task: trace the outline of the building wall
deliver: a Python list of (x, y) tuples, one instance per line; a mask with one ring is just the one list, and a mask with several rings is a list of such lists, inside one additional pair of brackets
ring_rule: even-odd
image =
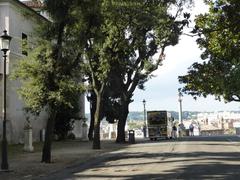
[(224, 135), (224, 130), (223, 129), (220, 129), (216, 130), (201, 130), (200, 134), (202, 135), (200, 136), (211, 136), (220, 135)]
[[(22, 33), (27, 34), (29, 42), (27, 43), (31, 46), (32, 45), (31, 41), (33, 41), (33, 35), (34, 29), (38, 23), (37, 21), (44, 20), (22, 5), (16, 1), (12, 0), (0, 1), (0, 32), (6, 29), (12, 38), (10, 49), (9, 58), (7, 64), (7, 74), (10, 75), (19, 60), (23, 58), (21, 45), (22, 41)], [(17, 93), (17, 90), (20, 86), (20, 82), (11, 80), (8, 75), (7, 80), (7, 136), (10, 143), (22, 143), (24, 136), (24, 126), (26, 122), (26, 118), (23, 111), (24, 104)], [(43, 112), (37, 119), (33, 117), (30, 118), (31, 124), (33, 128), (33, 140), (37, 142), (40, 138), (40, 130), (44, 128), (46, 124), (47, 114)], [(0, 89), (0, 99), (2, 99), (2, 74), (0, 80), (1, 80)], [(0, 122), (0, 136), (2, 133), (2, 119)], [(26, 11), (32, 15), (30, 19), (30, 17), (26, 16)], [(2, 104), (1, 102), (0, 109), (2, 109)], [(2, 70), (2, 64), (0, 64), (1, 68)]]

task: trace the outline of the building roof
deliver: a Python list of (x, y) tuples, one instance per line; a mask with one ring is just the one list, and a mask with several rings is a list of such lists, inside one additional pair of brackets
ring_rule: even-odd
[(32, 8), (37, 9), (41, 9), (45, 6), (44, 5), (42, 2), (38, 1), (25, 1), (21, 2), (23, 3), (29, 7)]
[(45, 19), (43, 20), (50, 21), (45, 17), (43, 16), (39, 13), (34, 10), (35, 9), (27, 5), (23, 2), (22, 2), (19, 0), (1, 0), (0, 2), (9, 2), (19, 6), (23, 8), (27, 9), (39, 17)]

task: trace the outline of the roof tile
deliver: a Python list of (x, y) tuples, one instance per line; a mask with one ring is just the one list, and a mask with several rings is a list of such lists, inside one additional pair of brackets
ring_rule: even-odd
[(39, 1), (23, 1), (24, 4), (31, 8), (43, 8), (44, 6), (44, 4)]

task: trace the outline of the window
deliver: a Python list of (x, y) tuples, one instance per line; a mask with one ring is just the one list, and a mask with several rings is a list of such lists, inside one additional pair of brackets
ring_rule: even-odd
[(23, 33), (22, 34), (22, 54), (27, 56), (28, 54), (28, 46), (27, 35)]

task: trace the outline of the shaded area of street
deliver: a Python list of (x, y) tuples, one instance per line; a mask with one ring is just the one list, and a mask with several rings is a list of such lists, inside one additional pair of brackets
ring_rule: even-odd
[(240, 160), (240, 143), (238, 137), (230, 136), (219, 136), (217, 137), (188, 137), (177, 140), (161, 141), (139, 141), (137, 144), (129, 146), (125, 149), (109, 153), (83, 164), (79, 164), (65, 169), (60, 172), (53, 173), (49, 176), (41, 178), (39, 179), (65, 179), (69, 180), (71, 179), (75, 180), (80, 179), (237, 179), (240, 174), (239, 170)]
[(9, 145), (9, 158), (10, 172), (0, 172), (0, 180), (22, 180), (34, 179), (38, 177), (46, 177), (50, 174), (61, 171), (65, 168), (70, 167), (76, 164), (84, 164), (88, 162), (88, 161), (97, 157), (100, 157), (106, 153), (126, 148), (129, 144), (116, 144), (114, 140), (105, 140), (101, 142), (102, 149), (98, 150), (92, 150), (92, 142), (85, 142), (77, 140), (72, 141), (56, 141), (53, 143), (52, 156), (53, 163), (48, 164), (40, 162), (41, 158), (42, 143), (34, 144), (34, 152), (30, 153), (23, 151), (23, 145)]

